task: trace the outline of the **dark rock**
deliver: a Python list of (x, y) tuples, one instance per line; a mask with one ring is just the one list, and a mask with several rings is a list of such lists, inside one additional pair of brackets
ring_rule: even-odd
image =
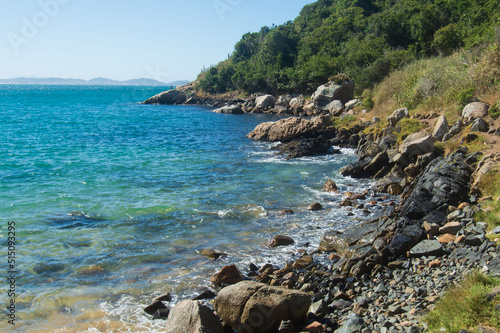
[(360, 332), (365, 328), (366, 324), (361, 317), (355, 315), (351, 315), (348, 319), (336, 333), (351, 333)]
[(271, 149), (279, 151), (280, 154), (286, 155), (286, 159), (289, 159), (307, 156), (311, 156), (322, 155), (328, 153), (331, 147), (330, 142), (326, 138), (322, 137), (315, 138), (303, 138), (295, 139), (289, 142), (281, 143)]
[(327, 192), (333, 192), (338, 193), (338, 189), (337, 184), (332, 180), (330, 179), (326, 181), (323, 187), (323, 190)]
[(162, 309), (158, 309), (153, 315), (153, 319), (167, 319), (170, 312), (170, 308), (160, 308)]
[(294, 240), (291, 238), (287, 236), (281, 235), (275, 235), (272, 240), (271, 240), (265, 244), (266, 246), (271, 247), (285, 246), (289, 245), (294, 244)]
[(237, 283), (243, 280), (243, 276), (235, 265), (229, 265), (231, 266), (227, 266), (223, 267), (221, 271), (213, 275), (210, 280), (211, 282), (220, 287), (224, 285), (229, 285)]
[(424, 237), (424, 232), (422, 228), (418, 222), (411, 220), (407, 218), (402, 218), (398, 223), (396, 233), (391, 242), (389, 248), (394, 257), (398, 257), (400, 254), (404, 253), (420, 242)]
[(473, 123), (471, 127), (471, 132), (488, 132), (489, 130), (489, 126), (487, 122), (481, 118), (477, 118)]
[(322, 205), (319, 203), (317, 202), (312, 204), (306, 209), (313, 211), (318, 211), (323, 209)]
[(168, 302), (172, 301), (172, 297), (170, 293), (166, 293), (166, 294), (161, 295), (155, 298), (154, 301), (164, 301)]
[(436, 240), (424, 240), (412, 248), (411, 249), (409, 253), (410, 256), (416, 258), (424, 256), (438, 256), (443, 254), (444, 252), (443, 248), (441, 243), (440, 243)]
[(413, 163), (409, 165), (404, 169), (405, 174), (410, 177), (415, 178), (420, 172), (419, 168)]
[(145, 312), (151, 315), (154, 315), (157, 310), (162, 309), (167, 309), (168, 307), (161, 301), (155, 301), (155, 302), (145, 308), (144, 309)]
[(192, 299), (195, 300), (203, 300), (212, 299), (216, 297), (216, 295), (213, 291), (209, 290), (205, 290), (199, 295)]
[(484, 242), (478, 236), (472, 235), (467, 235), (464, 242), (465, 245), (476, 246), (482, 246), (480, 245)]
[(293, 333), (295, 332), (295, 328), (293, 324), (290, 320), (282, 320), (278, 329), (278, 333)]

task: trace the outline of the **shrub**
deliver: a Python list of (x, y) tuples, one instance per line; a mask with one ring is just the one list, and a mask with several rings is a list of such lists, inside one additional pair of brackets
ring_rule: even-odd
[(498, 101), (492, 106), (491, 106), (488, 112), (489, 116), (493, 119), (497, 119), (500, 115), (500, 101)]

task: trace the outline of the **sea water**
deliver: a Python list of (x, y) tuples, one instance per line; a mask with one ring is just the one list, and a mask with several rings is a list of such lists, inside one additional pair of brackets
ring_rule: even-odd
[[(370, 182), (341, 177), (339, 168), (357, 159), (351, 150), (342, 150), (341, 154), (285, 160), (270, 149), (273, 144), (253, 141), (245, 136), (261, 122), (279, 120), (277, 116), (252, 114), (238, 115), (217, 114), (205, 107), (143, 105), (138, 103), (163, 90), (156, 87), (60, 86), (6, 85), (0, 87), (0, 215), (2, 277), (8, 273), (8, 222), (15, 222), (15, 297), (9, 294), (9, 284), (4, 277), (0, 283), (0, 303), (3, 309), (0, 330), (19, 332), (153, 332), (164, 330), (164, 321), (152, 319), (141, 310), (157, 296), (169, 291), (173, 296), (172, 305), (210, 287), (209, 277), (226, 265), (235, 263), (243, 272), (249, 263), (260, 265), (267, 262), (282, 264), (298, 249), (314, 250), (325, 232), (340, 229), (359, 222), (361, 215), (338, 206), (343, 195), (321, 191), (325, 181), (332, 178), (342, 191), (362, 191)], [(277, 233), (295, 238), (295, 245), (272, 249), (262, 245)], [(226, 257), (212, 262), (201, 253), (205, 248), (227, 253)], [(13, 299), (15, 303), (15, 326), (8, 322), (8, 306)], [(318, 212), (307, 211), (306, 207), (317, 200), (326, 208)], [(280, 214), (284, 209), (293, 210), (295, 214)]]

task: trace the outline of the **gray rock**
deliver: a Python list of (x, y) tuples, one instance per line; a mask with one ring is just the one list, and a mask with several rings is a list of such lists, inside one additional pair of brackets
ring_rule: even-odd
[(345, 109), (348, 111), (352, 109), (357, 105), (359, 104), (359, 100), (358, 99), (354, 99), (352, 100), (348, 101), (350, 102), (345, 103)]
[(360, 332), (367, 326), (361, 317), (355, 315), (351, 315), (348, 319), (336, 333), (351, 333)]
[(465, 239), (464, 244), (472, 246), (480, 246), (483, 242), (483, 240), (479, 237), (475, 235), (467, 235)]
[(264, 95), (256, 98), (255, 102), (256, 104), (256, 108), (261, 109), (263, 109), (274, 108), (276, 104), (276, 99), (274, 96), (270, 95)]
[(308, 119), (296, 117), (292, 117), (273, 122), (266, 122), (259, 125), (250, 133), (246, 136), (249, 138), (255, 140), (262, 140), (274, 142), (280, 141), (283, 142), (289, 141), (296, 138), (319, 130), (332, 125), (332, 122), (330, 118), (326, 116), (318, 116), (310, 120)]
[(185, 93), (181, 91), (177, 90), (173, 89), (175, 90), (169, 90), (156, 95), (150, 98), (143, 102), (143, 104), (159, 104), (172, 105), (178, 103), (182, 103), (186, 101), (187, 97)]
[(214, 110), (212, 111), (216, 113), (231, 114), (242, 114), (244, 113), (241, 107), (236, 105), (231, 105), (233, 106), (225, 106)]
[(183, 333), (187, 332), (200, 333), (223, 333), (223, 328), (219, 318), (217, 317), (209, 307), (196, 301), (185, 300), (173, 307), (169, 314), (167, 319), (166, 330), (169, 333)]
[(354, 82), (350, 81), (349, 82), (339, 85), (332, 82), (321, 86), (317, 88), (316, 92), (312, 95), (312, 99), (314, 102), (314, 106), (318, 109), (327, 110), (326, 106), (333, 100), (339, 100), (343, 103), (347, 103), (349, 101), (353, 98), (355, 86)]
[(493, 233), (496, 234), (500, 234), (500, 227), (497, 227), (493, 229)]
[(419, 243), (411, 249), (409, 253), (411, 257), (417, 258), (415, 257), (432, 256), (437, 256), (442, 254), (443, 253), (443, 249), (441, 243), (440, 243), (436, 240), (423, 240), (423, 241)]
[(432, 152), (433, 152), (435, 139), (431, 136), (426, 136), (419, 139), (414, 140), (410, 141), (405, 140), (399, 149), (399, 152), (404, 155), (411, 157), (414, 157)]
[(483, 119), (481, 118), (477, 118), (473, 123), (471, 127), (471, 132), (488, 132), (489, 130), (489, 126), (487, 122)]
[(393, 126), (397, 126), (395, 125), (401, 120), (405, 118), (409, 118), (409, 113), (408, 108), (402, 108), (395, 110), (387, 119), (388, 123)]
[(311, 305), (309, 309), (309, 313), (318, 316), (324, 316), (328, 311), (328, 307), (324, 300), (322, 299), (312, 304)]
[(455, 122), (455, 123), (450, 129), (448, 133), (453, 136), (454, 135), (459, 134), (463, 125), (461, 120), (460, 119)]
[(488, 105), (482, 102), (474, 102), (465, 106), (462, 113), (462, 117), (466, 119), (471, 118), (483, 118), (487, 116), (488, 114), (488, 109), (489, 109)]
[(333, 101), (329, 103), (326, 107), (332, 116), (337, 116), (341, 115), (344, 111), (345, 109), (343, 103), (339, 100), (333, 100)]
[(443, 139), (444, 135), (448, 133), (449, 132), (449, 128), (447, 120), (445, 116), (440, 116), (436, 122), (435, 128), (432, 135), (440, 141)]

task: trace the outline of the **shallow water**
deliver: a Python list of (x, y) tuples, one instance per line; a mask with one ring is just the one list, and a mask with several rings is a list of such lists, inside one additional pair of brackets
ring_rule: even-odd
[[(210, 109), (194, 106), (151, 106), (136, 103), (160, 92), (162, 88), (113, 87), (0, 86), (0, 165), (0, 218), (2, 234), (2, 254), (7, 248), (7, 221), (16, 221), (16, 267), (19, 271), (16, 283), (16, 325), (12, 327), (2, 318), (0, 329), (18, 332), (116, 332), (161, 331), (165, 323), (151, 320), (142, 310), (154, 297), (166, 292), (174, 294), (174, 301), (191, 296), (209, 286), (209, 277), (226, 264), (235, 263), (243, 270), (248, 263), (281, 262), (298, 248), (314, 249), (325, 231), (356, 224), (362, 216), (337, 206), (342, 195), (322, 192), (322, 186), (328, 178), (334, 179), (342, 191), (362, 191), (370, 183), (342, 177), (338, 172), (340, 167), (355, 160), (354, 152), (343, 149), (342, 154), (287, 161), (270, 151), (271, 144), (252, 141), (245, 137), (258, 123), (278, 119), (267, 115), (226, 115), (213, 113)], [(277, 233), (290, 235), (297, 243), (287, 248), (269, 249), (261, 245)], [(199, 252), (207, 248), (228, 253), (223, 260), (210, 261)], [(319, 212), (306, 211), (307, 205), (319, 200), (327, 209)], [(10, 299), (2, 284), (0, 303), (6, 305)], [(297, 213), (290, 215), (278, 214), (282, 209), (293, 209)]]

